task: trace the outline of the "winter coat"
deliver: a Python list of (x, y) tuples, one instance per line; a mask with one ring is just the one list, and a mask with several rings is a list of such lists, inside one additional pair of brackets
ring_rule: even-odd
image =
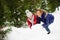
[(31, 28), (33, 24), (34, 26), (37, 22), (37, 16), (35, 15), (33, 15), (32, 19), (33, 17), (33, 23), (31, 22), (29, 18), (27, 18), (27, 23), (30, 29)]
[(42, 20), (43, 24), (42, 26), (44, 27), (48, 27), (52, 22), (53, 24), (54, 18), (55, 17), (51, 14), (47, 14), (47, 17), (45, 12), (44, 11), (41, 17), (37, 17), (37, 23), (40, 23)]

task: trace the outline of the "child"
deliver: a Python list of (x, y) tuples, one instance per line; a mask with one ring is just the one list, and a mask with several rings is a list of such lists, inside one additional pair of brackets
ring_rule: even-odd
[(37, 22), (37, 16), (33, 14), (28, 10), (25, 11), (27, 18), (27, 24), (29, 27), (30, 28), (33, 26), (31, 25), (35, 25)]
[(46, 34), (50, 34), (50, 29), (48, 27), (52, 22), (53, 24), (54, 18), (55, 17), (51, 14), (49, 14), (44, 10), (42, 10), (38, 9), (36, 13), (37, 17), (38, 15), (37, 19), (37, 23), (40, 23), (42, 20), (43, 24), (42, 26), (47, 30), (45, 31), (49, 32)]

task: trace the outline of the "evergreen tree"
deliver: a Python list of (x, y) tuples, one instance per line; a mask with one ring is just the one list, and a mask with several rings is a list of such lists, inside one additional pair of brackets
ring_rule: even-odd
[[(44, 9), (50, 12), (52, 12), (56, 10), (54, 9), (60, 6), (59, 3), (60, 5), (59, 1), (60, 2), (59, 0), (0, 0), (0, 28), (3, 24), (4, 26), (6, 21), (10, 22), (10, 24), (15, 26), (18, 27), (16, 26), (21, 26), (23, 24), (23, 22), (26, 22), (26, 17), (27, 19), (25, 12), (26, 9), (28, 9), (33, 12), (33, 10), (34, 12), (36, 8)], [(20, 24), (21, 24), (21, 25), (20, 25)]]

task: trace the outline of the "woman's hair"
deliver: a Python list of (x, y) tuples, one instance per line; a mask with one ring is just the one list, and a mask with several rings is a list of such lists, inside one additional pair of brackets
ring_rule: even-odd
[(36, 13), (38, 11), (43, 12), (43, 10), (41, 9), (36, 9)]
[(46, 10), (42, 9), (36, 9), (36, 13), (38, 11), (40, 11), (42, 14), (43, 12), (48, 13)]

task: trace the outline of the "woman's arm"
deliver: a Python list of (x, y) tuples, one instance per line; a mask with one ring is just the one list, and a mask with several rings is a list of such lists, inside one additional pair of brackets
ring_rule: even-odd
[(48, 12), (46, 10), (42, 9), (41, 10), (46, 13), (45, 18), (48, 14)]

